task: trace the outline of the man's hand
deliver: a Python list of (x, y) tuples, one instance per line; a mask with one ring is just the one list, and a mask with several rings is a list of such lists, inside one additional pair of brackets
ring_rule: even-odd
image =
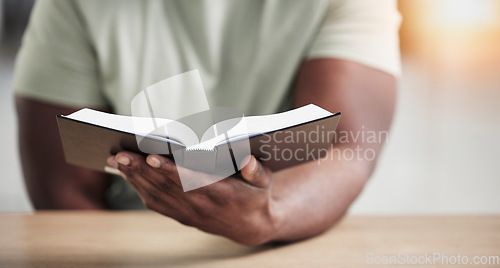
[[(272, 173), (265, 169), (253, 158), (241, 171), (244, 181), (231, 177), (208, 186), (184, 193), (173, 162), (157, 155), (150, 155), (145, 159), (139, 155), (127, 152), (121, 152), (107, 160), (110, 165), (118, 168), (128, 180), (137, 190), (147, 207), (177, 220), (205, 231), (225, 236), (244, 244), (260, 244), (270, 241), (293, 241), (316, 235), (326, 230), (343, 215), (360, 192), (374, 169), (378, 155), (383, 146), (383, 142), (368, 143), (349, 139), (348, 143), (336, 143), (323, 159), (309, 162)], [(395, 77), (368, 67), (348, 61), (329, 59), (315, 59), (303, 63), (298, 73), (294, 94), (294, 106), (298, 107), (309, 103), (313, 103), (333, 112), (342, 110), (343, 116), (336, 130), (356, 135), (366, 131), (387, 132), (392, 118), (395, 100)], [(371, 150), (375, 155), (375, 159), (347, 159), (342, 156), (349, 155), (356, 149)], [(192, 172), (201, 180), (205, 178), (200, 173)]]
[[(271, 241), (276, 228), (275, 205), (272, 199), (271, 188), (273, 181), (273, 174), (269, 169), (265, 168), (252, 156), (248, 158), (248, 162), (240, 172), (244, 180), (234, 177), (230, 177), (213, 184), (187, 192), (183, 191), (177, 169), (181, 169), (170, 159), (157, 155), (149, 155), (146, 159), (142, 156), (131, 152), (122, 152), (108, 158), (108, 164), (120, 170), (125, 178), (136, 190), (146, 207), (176, 220), (182, 223), (210, 233), (222, 235), (242, 244), (256, 245)], [(184, 173), (197, 180), (209, 179), (209, 175), (185, 169)]]

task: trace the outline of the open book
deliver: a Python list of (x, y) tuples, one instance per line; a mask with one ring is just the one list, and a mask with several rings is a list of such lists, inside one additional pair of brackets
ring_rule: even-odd
[[(311, 104), (289, 111), (270, 115), (233, 118), (222, 121), (210, 126), (199, 124), (207, 120), (190, 121), (116, 115), (85, 108), (66, 116), (62, 115), (57, 117), (60, 132), (66, 159), (70, 163), (98, 170), (105, 171), (106, 159), (109, 155), (125, 150), (143, 154), (156, 153), (175, 158), (176, 164), (180, 158), (174, 157), (176, 152), (183, 153), (183, 159), (189, 159), (183, 166), (195, 169), (199, 166), (215, 166), (229, 154), (233, 165), (235, 161), (251, 153), (272, 170), (277, 170), (321, 157), (330, 145), (341, 113), (333, 114), (315, 105)], [(199, 158), (186, 156), (202, 152), (206, 156)], [(207, 154), (215, 155), (208, 161)]]

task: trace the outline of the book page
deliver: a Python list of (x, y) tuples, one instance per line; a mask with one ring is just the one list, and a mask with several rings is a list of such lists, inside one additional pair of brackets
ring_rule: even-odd
[(313, 104), (309, 104), (295, 109), (280, 113), (260, 116), (253, 116), (245, 117), (245, 122), (247, 131), (238, 128), (231, 131), (229, 136), (230, 140), (236, 139), (240, 136), (253, 136), (278, 130), (309, 122), (326, 117), (331, 116), (332, 113)]
[[(222, 144), (229, 141), (233, 141), (241, 139), (286, 128), (305, 123), (326, 117), (331, 116), (332, 113), (313, 104), (308, 105), (284, 112), (275, 114), (259, 116), (254, 116), (244, 117), (242, 121), (238, 118), (231, 119), (220, 122), (208, 129), (203, 136), (199, 145), (193, 146), (187, 149), (195, 149), (208, 150), (212, 149), (219, 144)], [(220, 133), (215, 137), (213, 137), (213, 132), (217, 133), (217, 129), (227, 129), (228, 124), (230, 126), (234, 126), (224, 133)], [(229, 136), (229, 140), (226, 139), (225, 133)]]
[[(212, 126), (205, 132), (200, 140), (195, 132), (187, 126), (177, 121), (168, 119), (155, 118), (154, 125), (151, 118), (126, 116), (111, 114), (86, 108), (78, 111), (65, 117), (87, 123), (143, 136), (156, 136), (160, 139), (167, 139), (167, 133), (169, 139), (181, 145), (186, 145), (188, 150), (213, 150), (214, 147), (220, 144), (282, 129), (312, 121), (332, 115), (333, 114), (313, 104), (312, 104), (281, 113), (261, 116), (252, 116), (225, 120)], [(223, 132), (217, 131), (217, 129), (223, 129), (228, 131)]]

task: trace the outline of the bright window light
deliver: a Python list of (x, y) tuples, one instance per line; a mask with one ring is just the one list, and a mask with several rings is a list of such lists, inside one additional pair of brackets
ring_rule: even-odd
[(451, 27), (478, 27), (489, 26), (497, 22), (497, 17), (500, 15), (498, 11), (498, 4), (496, 0), (435, 0), (434, 17), (434, 21), (442, 26)]

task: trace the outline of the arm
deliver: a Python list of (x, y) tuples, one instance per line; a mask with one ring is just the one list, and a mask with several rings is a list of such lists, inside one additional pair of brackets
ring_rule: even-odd
[[(384, 141), (373, 143), (364, 143), (359, 139), (356, 142), (350, 139), (347, 143), (337, 144), (334, 147), (338, 152), (330, 151), (328, 157), (319, 164), (315, 161), (277, 173), (273, 188), (273, 197), (280, 205), (282, 211), (278, 231), (273, 239), (284, 240), (291, 240), (303, 238), (322, 232), (340, 218), (360, 192), (373, 170)], [(395, 102), (395, 78), (388, 74), (349, 61), (330, 59), (317, 59), (305, 62), (299, 70), (294, 91), (294, 106), (300, 106), (311, 103), (316, 104), (332, 112), (341, 111), (343, 115), (337, 129), (337, 133), (347, 132), (354, 134), (371, 131), (378, 133), (388, 131), (392, 119)], [(373, 160), (360, 158), (349, 161), (338, 156), (347, 150), (346, 155), (350, 155), (360, 149), (361, 155), (368, 150), (373, 151), (375, 156)], [(299, 221), (295, 219), (304, 219)]]
[(73, 113), (78, 107), (63, 107), (33, 100), (16, 95), (16, 102), (18, 118), (20, 152), (25, 181), (30, 198), (35, 209), (105, 209), (104, 195), (108, 180), (105, 174), (71, 165), (65, 162), (56, 120), (56, 115)]
[[(178, 172), (183, 167), (178, 167), (169, 159), (156, 155), (149, 155), (146, 159), (140, 155), (129, 152), (122, 152), (108, 158), (108, 164), (119, 169), (124, 177), (137, 191), (146, 207), (177, 220), (182, 223), (212, 233), (222, 235), (241, 243), (255, 245), (271, 241), (291, 241), (315, 235), (327, 229), (344, 214), (348, 207), (360, 192), (375, 166), (375, 162), (361, 159), (350, 161), (335, 157), (328, 157), (319, 164), (315, 161), (273, 173), (264, 167), (253, 156), (241, 171), (244, 181), (233, 177), (187, 192), (183, 192)], [(314, 103), (333, 111), (341, 110), (344, 114), (338, 130), (353, 131), (386, 131), (389, 127), (394, 107), (395, 81), (394, 77), (376, 70), (354, 63), (340, 60), (322, 59), (308, 61), (300, 68), (295, 93), (295, 105)], [(369, 144), (348, 142), (337, 146), (341, 150), (350, 150), (359, 146), (360, 149), (373, 149), (377, 156), (383, 144)], [(196, 180), (204, 180), (208, 175), (183, 169), (183, 174)]]

